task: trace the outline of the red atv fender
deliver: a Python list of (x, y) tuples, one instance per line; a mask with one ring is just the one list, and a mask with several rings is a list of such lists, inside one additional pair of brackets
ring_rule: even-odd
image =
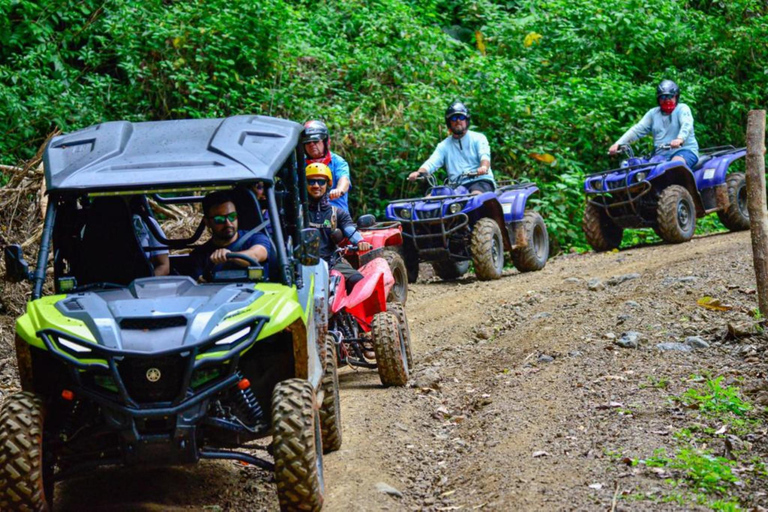
[(402, 227), (399, 222), (377, 223), (376, 229), (364, 229), (358, 230), (365, 241), (371, 244), (373, 249), (389, 246), (399, 246), (403, 244)]
[(380, 257), (374, 259), (359, 269), (365, 278), (356, 285), (351, 294), (347, 295), (344, 278), (337, 270), (332, 270), (331, 274), (339, 277), (340, 281), (337, 287), (333, 303), (331, 309), (333, 315), (345, 308), (359, 323), (364, 332), (370, 331), (370, 325), (375, 314), (386, 310), (386, 297), (394, 283), (394, 279), (386, 261)]

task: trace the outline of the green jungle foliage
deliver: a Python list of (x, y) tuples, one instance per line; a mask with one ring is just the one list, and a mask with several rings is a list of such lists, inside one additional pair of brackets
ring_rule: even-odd
[(324, 118), (331, 126), (333, 149), (349, 160), (353, 170), (352, 208), (355, 214), (382, 211), (387, 199), (418, 194), (423, 185), (405, 181), (446, 134), (442, 114), (451, 99), (464, 99), (472, 109), (474, 127), (490, 137), (495, 172), (502, 177), (534, 180), (542, 190), (536, 205), (545, 216), (550, 231), (562, 246), (585, 246), (580, 226), (583, 205), (582, 180), (584, 173), (602, 170), (618, 163), (605, 156), (608, 146), (655, 104), (654, 89), (659, 79), (670, 77), (682, 85), (682, 100), (691, 106), (696, 119), (696, 133), (701, 145), (743, 144), (746, 112), (763, 106), (768, 93), (768, 6), (760, 0), (618, 0), (609, 4), (598, 0), (421, 0), (415, 3), (402, 0), (205, 0), (0, 0), (0, 163), (11, 164), (31, 157), (52, 130), (72, 131), (97, 122), (119, 119), (150, 120), (257, 113), (295, 119)]

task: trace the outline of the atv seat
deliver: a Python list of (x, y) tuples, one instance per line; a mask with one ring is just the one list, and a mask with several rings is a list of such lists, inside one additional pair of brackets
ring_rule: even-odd
[(704, 164), (713, 158), (713, 156), (708, 154), (706, 155), (702, 155), (700, 156), (698, 161), (697, 162), (694, 166), (692, 170), (698, 170), (702, 168)]
[(140, 245), (133, 226), (133, 216), (129, 207), (125, 200), (119, 197), (105, 197), (95, 199), (87, 211), (77, 259), (73, 264), (74, 274), (79, 284), (84, 284), (104, 282), (126, 285), (138, 278), (153, 276), (153, 269)]

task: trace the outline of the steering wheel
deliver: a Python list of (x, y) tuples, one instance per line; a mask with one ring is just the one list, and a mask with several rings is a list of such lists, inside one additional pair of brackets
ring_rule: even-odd
[(239, 259), (247, 262), (250, 266), (254, 266), (261, 267), (261, 263), (256, 260), (250, 256), (244, 253), (231, 252), (226, 255), (226, 259), (230, 260), (231, 259)]

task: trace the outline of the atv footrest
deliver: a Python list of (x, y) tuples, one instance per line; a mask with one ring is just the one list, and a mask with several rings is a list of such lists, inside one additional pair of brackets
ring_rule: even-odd
[(202, 450), (198, 453), (201, 459), (213, 459), (234, 460), (253, 465), (271, 472), (274, 471), (275, 467), (273, 463), (264, 460), (246, 453), (240, 452), (216, 450)]

